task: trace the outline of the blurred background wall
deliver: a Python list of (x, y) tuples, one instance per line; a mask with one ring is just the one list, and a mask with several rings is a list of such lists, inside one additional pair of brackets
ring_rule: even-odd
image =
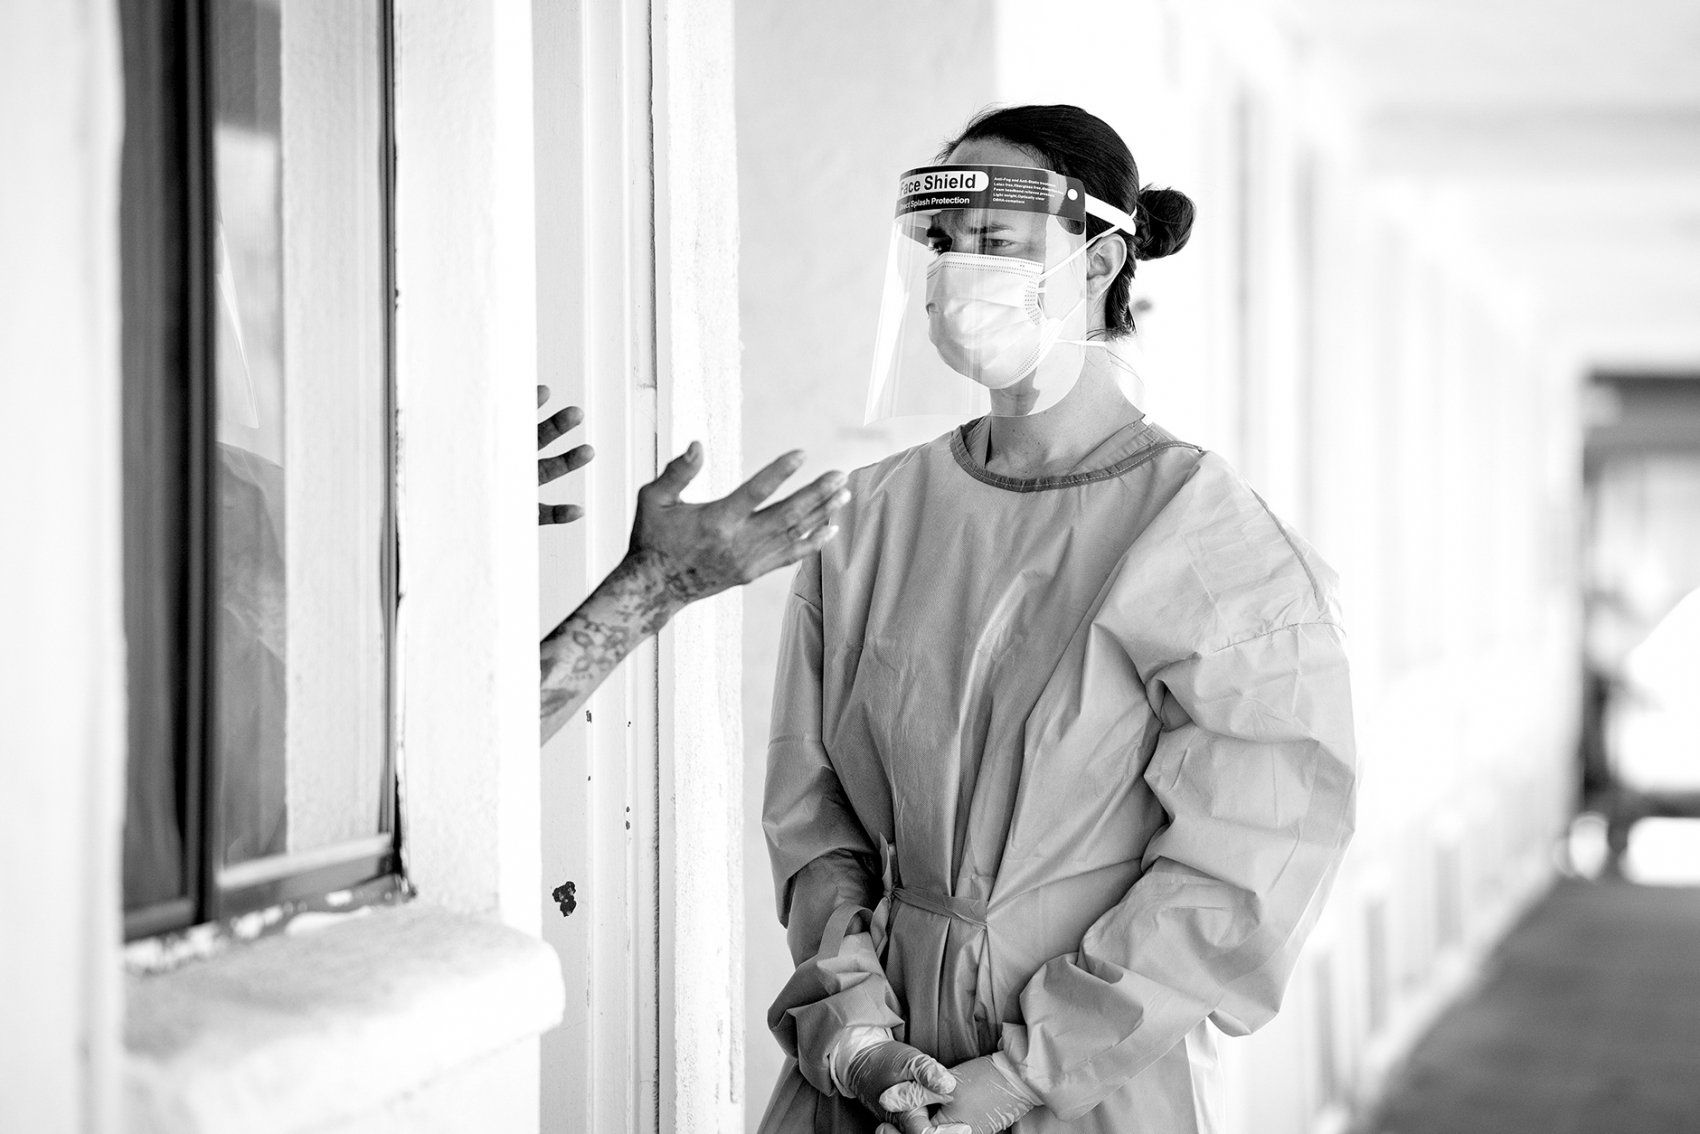
[[(1199, 205), (1192, 243), (1176, 257), (1140, 267), (1143, 409), (1171, 431), (1225, 454), (1343, 575), (1364, 771), (1358, 837), (1280, 1017), (1256, 1037), (1224, 1045), (1237, 1130), (1300, 1131), (1342, 1126), (1548, 877), (1579, 792), (1583, 391), (1589, 371), (1609, 358), (1692, 359), (1683, 299), (1697, 281), (1678, 268), (1647, 278), (1648, 249), (1602, 238), (1595, 205), (1610, 198), (1692, 203), (1691, 168), (1647, 177), (1656, 142), (1639, 151), (1606, 127), (1689, 84), (1647, 35), (1606, 35), (1597, 11), (1555, 31), (1540, 5), (1129, 2), (902, 4), (746, 0), (737, 7), (737, 69), (746, 461), (750, 470), (791, 446), (808, 448), (812, 468), (852, 468), (940, 431), (859, 428), (895, 174), (926, 161), (976, 111), (993, 102), (1076, 102), (1104, 118), (1129, 141), (1145, 181), (1184, 189)], [(753, 1130), (781, 1062), (763, 1014), (791, 968), (776, 917), (758, 816), (776, 642), (788, 577), (750, 587), (745, 605), (747, 1116)], [(1673, 234), (1666, 213), (1627, 218), (1651, 247)], [(1647, 90), (1623, 86), (1627, 50), (1648, 54)], [(1620, 43), (1586, 70), (1588, 40)]]

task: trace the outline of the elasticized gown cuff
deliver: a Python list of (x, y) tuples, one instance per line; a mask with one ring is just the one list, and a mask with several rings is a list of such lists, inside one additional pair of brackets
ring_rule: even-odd
[(1027, 1081), (1020, 1071), (1019, 1062), (1026, 1054), (1026, 1027), (1014, 1024), (1006, 1024), (1003, 1028), (1000, 1048), (992, 1056), (994, 1065), (1025, 1098), (1029, 1102), (1036, 1106), (1044, 1105), (1044, 1101)]
[(1023, 1100), (1036, 1107), (1042, 1105), (1043, 1101), (1032, 1089), (1021, 1075), (1013, 1060), (1001, 1050), (993, 1053), (992, 1057), (994, 1066), (1008, 1081)]
[(853, 1025), (845, 1028), (825, 1056), (834, 1089), (842, 1096), (849, 1097), (853, 1094), (845, 1085), (844, 1076), (852, 1060), (862, 1051), (877, 1044), (890, 1041), (894, 1037), (890, 1028), (868, 1025)]

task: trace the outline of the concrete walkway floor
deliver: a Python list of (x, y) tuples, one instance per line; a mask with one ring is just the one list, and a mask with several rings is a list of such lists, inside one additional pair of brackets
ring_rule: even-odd
[(1563, 881), (1514, 929), (1491, 958), (1478, 985), (1439, 1019), (1395, 1078), (1372, 1120), (1359, 1129), (1384, 1134), (1700, 1134), (1700, 887), (1649, 887), (1620, 882)]

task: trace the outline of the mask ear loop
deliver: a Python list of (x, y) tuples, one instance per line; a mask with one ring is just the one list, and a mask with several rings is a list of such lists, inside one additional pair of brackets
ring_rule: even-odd
[[(1136, 235), (1136, 223), (1130, 215), (1088, 194), (1085, 197), (1085, 212), (1111, 225), (1102, 232), (1084, 242), (1082, 246), (1057, 263), (1043, 270), (1032, 280), (1033, 290), (1047, 278), (1090, 250), (1097, 242), (1119, 230), (1131, 237)], [(1040, 361), (1055, 347), (1061, 345), (1072, 345), (1080, 347), (1096, 347), (1106, 351), (1109, 362), (1138, 379), (1138, 374), (1126, 361), (1117, 356), (1110, 341), (1089, 339), (1072, 340), (1056, 337), (1041, 345), (1038, 357)], [(1067, 312), (1052, 324), (1059, 330), (1087, 300), (1084, 294)], [(1037, 360), (1029, 372), (1039, 364)]]
[[(1082, 246), (1054, 265), (1046, 269), (1038, 275), (1035, 282), (1041, 282), (1087, 252), (1099, 241), (1119, 231), (1130, 238), (1129, 255), (1134, 254), (1130, 239), (1137, 236), (1137, 223), (1131, 215), (1087, 193), (1084, 197), (1085, 212), (1109, 225), (1104, 231), (1085, 241)], [(1109, 345), (1097, 340), (1057, 340), (1053, 343), (1069, 343), (1075, 345)], [(1065, 322), (1085, 300), (1084, 296), (1059, 322)]]
[(1127, 254), (1131, 259), (1135, 253), (1135, 242), (1138, 236), (1137, 222), (1131, 215), (1116, 207), (1087, 193), (1085, 197), (1085, 211), (1090, 215), (1106, 223), (1110, 227), (1088, 242), (1084, 247), (1089, 247), (1098, 240), (1118, 231), (1126, 236)]
[[(1118, 231), (1129, 238), (1129, 256), (1133, 254), (1132, 240), (1138, 237), (1138, 224), (1130, 214), (1087, 193), (1084, 207), (1087, 214), (1105, 222), (1110, 227), (1084, 243), (1081, 248), (1044, 274), (1048, 275), (1088, 250), (1099, 240)], [(1058, 339), (1052, 345), (1073, 345), (1079, 347), (1095, 347), (1104, 351), (1106, 360), (1136, 379), (1141, 378), (1133, 366), (1117, 354), (1111, 341), (1098, 339), (1064, 340)]]
[(1087, 193), (1085, 197), (1085, 211), (1090, 215), (1105, 222), (1111, 227), (1085, 241), (1081, 247), (1062, 260), (1041, 272), (1037, 278), (1041, 281), (1088, 251), (1099, 241), (1118, 231), (1130, 238), (1128, 254), (1133, 255), (1132, 239), (1137, 237), (1137, 223), (1131, 215)]

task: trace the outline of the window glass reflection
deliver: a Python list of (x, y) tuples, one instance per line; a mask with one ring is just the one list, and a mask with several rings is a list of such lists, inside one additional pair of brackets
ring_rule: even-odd
[(215, 849), (226, 865), (320, 849), (387, 830), (385, 537), (388, 478), (385, 431), (387, 333), (381, 12), (378, 4), (327, 0), (283, 5), (256, 0), (218, 0), (210, 6), (208, 33), (214, 183), (217, 443), (212, 490), (215, 518), (214, 727), (223, 845)]

